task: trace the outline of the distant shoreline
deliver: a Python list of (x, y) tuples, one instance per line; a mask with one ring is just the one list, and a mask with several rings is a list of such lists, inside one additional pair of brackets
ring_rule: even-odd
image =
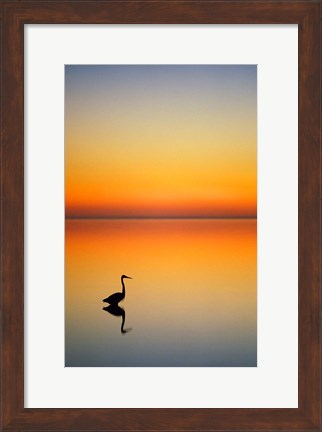
[(218, 216), (213, 217), (187, 216), (188, 217), (166, 216), (159, 217), (139, 216), (128, 217), (122, 216), (109, 217), (99, 216), (67, 216), (64, 220), (190, 220), (194, 219), (207, 220), (214, 220), (212, 219), (221, 220), (226, 220), (230, 219), (235, 220), (243, 219), (248, 220), (246, 219), (252, 220), (257, 219), (257, 216), (238, 216), (216, 217)]

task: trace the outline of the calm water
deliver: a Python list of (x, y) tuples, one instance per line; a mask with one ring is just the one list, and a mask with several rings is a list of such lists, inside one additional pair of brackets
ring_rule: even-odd
[[(256, 285), (256, 220), (161, 220), (116, 220), (66, 220), (65, 295), (66, 332), (65, 343), (65, 366), (218, 366), (257, 366)], [(113, 314), (103, 309), (102, 299), (121, 289), (120, 277), (123, 273), (134, 279), (125, 279), (126, 296), (119, 309), (112, 310)], [(124, 320), (123, 330), (132, 330), (121, 333), (122, 320)]]

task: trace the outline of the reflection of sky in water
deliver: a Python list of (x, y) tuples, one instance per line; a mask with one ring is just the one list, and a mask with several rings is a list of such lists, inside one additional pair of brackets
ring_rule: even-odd
[[(66, 220), (66, 366), (257, 366), (256, 322), (256, 220)], [(123, 273), (132, 276), (133, 280), (125, 279), (127, 297), (119, 305), (125, 312), (124, 328), (133, 330), (125, 334), (121, 333), (122, 315), (115, 316), (103, 310), (102, 299), (114, 292), (121, 291), (120, 277)]]

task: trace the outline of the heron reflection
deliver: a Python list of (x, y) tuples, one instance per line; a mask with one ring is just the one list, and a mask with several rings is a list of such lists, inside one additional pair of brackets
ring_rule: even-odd
[(121, 329), (121, 333), (124, 334), (132, 330), (131, 328), (125, 329), (124, 330), (125, 320), (126, 313), (125, 315), (125, 310), (117, 304), (112, 304), (108, 306), (103, 308), (103, 310), (115, 316), (121, 316), (122, 318)]

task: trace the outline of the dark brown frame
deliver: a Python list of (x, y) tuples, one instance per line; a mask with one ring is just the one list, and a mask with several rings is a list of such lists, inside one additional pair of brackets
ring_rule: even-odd
[[(1, 282), (2, 316), (1, 373), (1, 420), (2, 430), (9, 431), (64, 431), (149, 431), (315, 431), (322, 431), (321, 418), (321, 357), (320, 320), (321, 316), (320, 285), (321, 276), (320, 265), (320, 114), (321, 76), (320, 55), (320, 2), (309, 0), (257, 0), (236, 1), (224, 0), (194, 0), (116, 1), (110, 0), (84, 1), (78, 0), (62, 1), (2, 0), (2, 58), (1, 101), (2, 105), (1, 212)], [(290, 23), (299, 25), (299, 247), (299, 409), (24, 409), (24, 146), (24, 25), (28, 23), (64, 23), (75, 24), (124, 23), (128, 24), (143, 23), (184, 23), (277, 24)]]

